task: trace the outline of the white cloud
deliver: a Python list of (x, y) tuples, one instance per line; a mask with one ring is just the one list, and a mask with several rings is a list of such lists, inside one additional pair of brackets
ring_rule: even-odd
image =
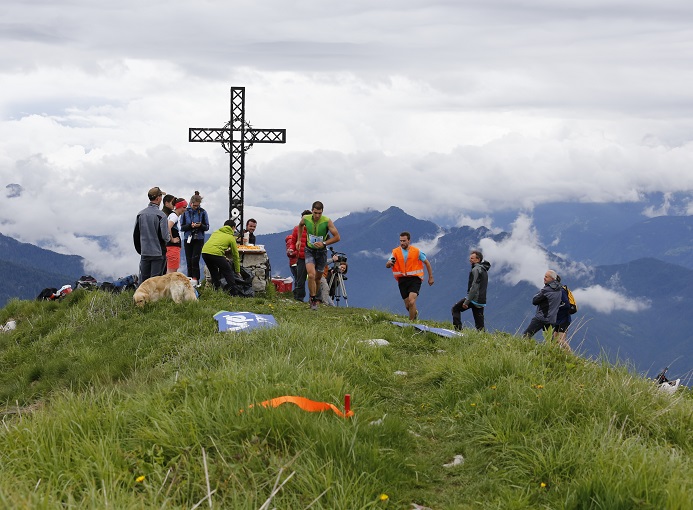
[[(129, 242), (131, 225), (147, 189), (154, 185), (187, 197), (199, 188), (214, 222), (221, 225), (228, 212), (228, 157), (217, 144), (188, 144), (188, 127), (222, 127), (229, 117), (229, 86), (246, 86), (246, 119), (256, 128), (287, 128), (287, 145), (258, 145), (246, 154), (246, 212), (258, 218), (261, 233), (280, 231), (292, 227), (299, 212), (318, 197), (334, 218), (349, 211), (398, 205), (421, 219), (446, 214), (477, 227), (497, 210), (525, 209), (551, 201), (636, 201), (646, 192), (672, 193), (693, 188), (693, 71), (688, 64), (692, 48), (690, 5), (682, 1), (617, 3), (528, 0), (475, 2), (447, 0), (327, 3), (310, 0), (296, 4), (275, 0), (260, 3), (119, 2), (75, 0), (69, 3), (5, 1), (0, 50), (0, 186), (17, 185), (25, 191), (0, 213), (3, 233), (27, 242), (47, 242), (85, 257), (104, 271), (137, 263)], [(511, 270), (512, 280), (540, 281), (547, 262), (531, 236), (531, 227), (520, 222), (511, 244), (490, 247)], [(76, 235), (113, 236), (121, 252), (115, 261), (99, 248), (76, 240)], [(668, 213), (667, 203), (647, 214)], [(521, 250), (514, 263), (512, 248)]]
[(650, 218), (655, 217), (668, 215), (671, 205), (672, 193), (665, 193), (663, 198), (663, 202), (660, 207), (656, 208), (653, 206), (649, 206), (644, 209), (642, 213), (645, 216)]
[[(425, 253), (427, 257), (431, 257), (439, 251), (438, 242), (441, 237), (445, 235), (444, 231), (440, 229), (433, 238), (428, 238), (412, 239), (412, 244)], [(380, 258), (385, 261), (391, 257), (391, 251), (384, 251), (380, 249), (374, 250), (363, 250), (356, 253), (358, 255), (370, 258)]]
[(421, 238), (417, 240), (412, 240), (412, 244), (413, 244), (426, 254), (427, 257), (433, 257), (440, 249), (438, 245), (440, 238), (444, 236), (447, 233), (443, 230), (439, 230), (433, 238)]
[(494, 266), (494, 272), (504, 272), (502, 278), (504, 282), (510, 285), (515, 285), (521, 281), (543, 285), (543, 276), (547, 269), (551, 267), (546, 251), (538, 244), (538, 235), (532, 224), (532, 217), (521, 213), (512, 225), (511, 235), (502, 241), (497, 242), (489, 238), (482, 239), (480, 245), (485, 259), (491, 261)]
[(481, 227), (485, 227), (495, 233), (500, 233), (501, 229), (493, 229), (493, 220), (491, 217), (487, 216), (475, 218), (469, 215), (465, 214), (457, 214), (456, 226), (460, 227), (464, 226), (468, 226), (472, 228), (477, 229)]
[(591, 308), (597, 312), (606, 314), (610, 314), (614, 311), (641, 312), (651, 307), (651, 300), (640, 298), (630, 298), (615, 290), (606, 288), (599, 285), (589, 287), (585, 288), (571, 289), (579, 308), (586, 307)]
[(564, 283), (568, 283), (571, 277), (588, 277), (592, 274), (593, 269), (581, 262), (571, 260), (566, 256), (559, 261), (552, 259), (544, 247), (540, 244), (537, 232), (533, 225), (533, 218), (526, 214), (520, 214), (511, 226), (510, 236), (499, 242), (489, 238), (482, 239), (480, 243), (484, 258), (492, 262), (495, 274), (501, 273), (504, 283), (511, 285), (515, 285), (521, 281), (535, 284), (539, 287), (543, 286), (543, 276), (547, 269), (553, 269), (560, 275)]
[(381, 259), (386, 262), (390, 257), (392, 252), (386, 252), (382, 250), (379, 249), (375, 250), (362, 250), (355, 253), (356, 255), (368, 258), (376, 258)]

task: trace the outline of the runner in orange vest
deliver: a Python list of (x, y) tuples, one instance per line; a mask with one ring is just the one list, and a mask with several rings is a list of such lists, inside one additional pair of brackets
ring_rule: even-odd
[(418, 318), (418, 311), (416, 307), (416, 302), (424, 276), (424, 264), (428, 272), (428, 282), (429, 286), (433, 285), (434, 281), (431, 264), (427, 259), (425, 254), (417, 248), (410, 244), (410, 233), (405, 231), (400, 234), (400, 247), (393, 249), (391, 258), (386, 263), (386, 268), (392, 268), (393, 275), (397, 281), (401, 296), (404, 301), (404, 305), (409, 313), (409, 319), (413, 321)]

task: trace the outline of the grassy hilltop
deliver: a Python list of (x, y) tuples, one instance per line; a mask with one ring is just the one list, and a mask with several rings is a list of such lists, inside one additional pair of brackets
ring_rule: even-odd
[[(0, 431), (0, 505), (4, 508), (154, 508), (305, 509), (416, 508), (413, 504), (434, 509), (693, 509), (693, 398), (687, 389), (669, 397), (626, 369), (564, 353), (556, 346), (506, 335), (466, 331), (463, 338), (449, 339), (389, 323), (403, 318), (375, 310), (322, 307), (318, 312), (271, 292), (265, 297), (244, 300), (204, 289), (199, 302), (179, 305), (164, 301), (136, 310), (130, 294), (76, 291), (63, 302), (11, 301), (0, 313), (0, 326), (11, 317), (17, 320), (18, 330), (0, 334), (0, 389), (3, 423)], [(218, 333), (213, 315), (220, 310), (274, 314), (279, 327), (243, 333)], [(308, 413), (289, 403), (273, 409), (249, 405), (289, 394), (342, 406), (345, 393), (352, 396), (353, 417), (345, 419), (332, 412)], [(385, 338), (391, 345), (375, 348), (359, 341)], [(458, 455), (464, 461), (448, 467)]]

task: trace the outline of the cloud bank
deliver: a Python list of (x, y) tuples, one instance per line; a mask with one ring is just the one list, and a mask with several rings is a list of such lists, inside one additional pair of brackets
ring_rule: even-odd
[(600, 313), (609, 314), (615, 311), (623, 311), (635, 313), (641, 312), (650, 308), (651, 302), (646, 299), (636, 299), (627, 297), (615, 290), (606, 288), (600, 285), (595, 285), (586, 288), (578, 289), (571, 289), (579, 308), (584, 307), (591, 308), (595, 311)]
[(582, 263), (564, 260), (558, 261), (551, 258), (548, 253), (540, 244), (530, 216), (521, 214), (512, 225), (511, 235), (500, 243), (488, 238), (482, 240), (480, 244), (485, 258), (491, 261), (494, 266), (494, 273), (501, 273), (503, 282), (509, 285), (515, 285), (522, 281), (535, 284), (539, 288), (543, 286), (543, 276), (547, 269), (553, 269), (562, 277), (562, 281), (570, 286), (579, 308), (586, 307), (600, 313), (609, 314), (615, 311), (623, 311), (636, 313), (645, 310), (651, 306), (651, 302), (645, 298), (629, 298), (618, 285), (619, 281), (617, 277), (611, 279), (612, 288), (596, 285), (583, 288), (573, 288), (569, 283), (571, 277), (590, 275), (592, 269)]
[[(213, 226), (221, 226), (228, 213), (228, 157), (217, 144), (188, 144), (188, 127), (222, 127), (229, 118), (229, 86), (246, 86), (246, 118), (254, 127), (287, 128), (287, 145), (252, 147), (246, 158), (245, 213), (258, 219), (260, 234), (287, 230), (307, 205), (321, 199), (330, 217), (367, 208), (382, 210), (396, 204), (421, 219), (443, 216), (480, 218), (500, 210), (525, 210), (550, 201), (637, 201), (645, 192), (690, 193), (693, 188), (693, 73), (688, 62), (693, 51), (693, 12), (688, 2), (581, 2), (531, 0), (474, 2), (422, 1), (325, 3), (314, 0), (293, 4), (278, 0), (256, 3), (195, 4), (179, 0), (158, 4), (77, 0), (59, 4), (13, 1), (5, 2), (0, 50), (0, 186), (5, 187), (9, 205), (0, 211), (0, 231), (6, 235), (81, 255), (102, 271), (129, 275), (138, 262), (129, 238), (136, 213), (146, 205), (146, 190), (155, 185), (184, 198), (200, 189)], [(513, 279), (526, 278), (542, 264), (529, 256), (515, 265)], [(115, 255), (83, 236), (112, 237)], [(671, 213), (667, 205), (644, 213), (651, 215)]]

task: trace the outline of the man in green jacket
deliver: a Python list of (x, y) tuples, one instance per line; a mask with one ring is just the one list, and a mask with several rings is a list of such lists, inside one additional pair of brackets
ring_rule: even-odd
[[(234, 234), (235, 223), (231, 220), (227, 220), (221, 228), (213, 232), (202, 248), (202, 257), (209, 270), (213, 287), (217, 290), (220, 286), (220, 281), (222, 277), (227, 281), (227, 287), (233, 285), (234, 279), (234, 274), (240, 277), (240, 258)], [(226, 255), (229, 251), (233, 260), (233, 269)]]

